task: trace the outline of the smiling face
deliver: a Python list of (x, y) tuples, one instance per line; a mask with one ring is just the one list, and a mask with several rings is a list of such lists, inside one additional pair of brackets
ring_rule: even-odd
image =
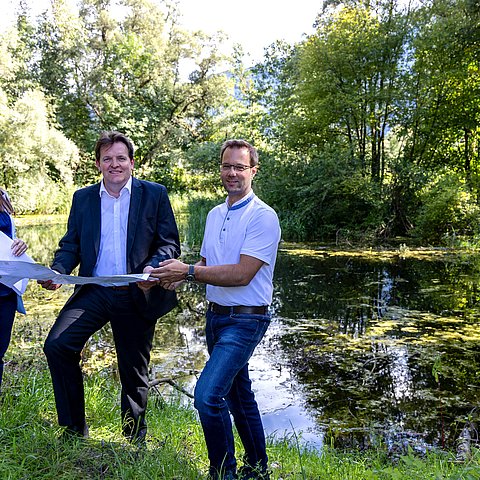
[(120, 191), (128, 181), (131, 176), (134, 166), (134, 161), (129, 155), (127, 146), (122, 142), (116, 142), (111, 145), (102, 146), (100, 150), (100, 158), (96, 162), (97, 167), (103, 176), (104, 185), (108, 193), (114, 197), (118, 197)]
[[(245, 196), (251, 191), (252, 181), (257, 171), (257, 166), (250, 166), (250, 155), (248, 149), (245, 147), (238, 148), (234, 147), (229, 147), (223, 152), (221, 171), (221, 179), (224, 187), (228, 193), (230, 206), (231, 205)], [(251, 167), (241, 171), (236, 171), (235, 166)], [(230, 166), (229, 169), (224, 167)]]

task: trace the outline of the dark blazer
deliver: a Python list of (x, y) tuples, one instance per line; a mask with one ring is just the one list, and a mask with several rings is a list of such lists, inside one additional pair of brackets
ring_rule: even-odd
[[(165, 186), (159, 184), (132, 178), (132, 186), (127, 233), (127, 273), (142, 273), (145, 266), (149, 265), (156, 267), (162, 261), (169, 258), (177, 258), (180, 254), (180, 245), (177, 227)], [(79, 190), (74, 193), (66, 233), (60, 241), (51, 268), (63, 274), (69, 274), (79, 265), (79, 276), (92, 276), (93, 270), (96, 264), (100, 243), (101, 218), (100, 183)], [(155, 286), (146, 294), (133, 282), (129, 287), (141, 315), (152, 322), (171, 310), (178, 304), (175, 292), (166, 290), (159, 286)], [(83, 287), (76, 286), (73, 294), (67, 302), (74, 298)]]

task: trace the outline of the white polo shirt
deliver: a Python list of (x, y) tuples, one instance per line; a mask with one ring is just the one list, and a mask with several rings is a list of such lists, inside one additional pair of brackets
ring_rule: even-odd
[(268, 305), (272, 302), (273, 288), (273, 274), (281, 232), (277, 215), (275, 211), (257, 197), (254, 193), (250, 192), (247, 196), (235, 203), (229, 208), (227, 199), (224, 203), (213, 208), (209, 213), (207, 217), (204, 237), (200, 253), (206, 260), (206, 266), (233, 264), (239, 263), (241, 253), (251, 256), (265, 262), (248, 285), (235, 287), (206, 286), (206, 296), (208, 301), (227, 306), (243, 305), (248, 306)]

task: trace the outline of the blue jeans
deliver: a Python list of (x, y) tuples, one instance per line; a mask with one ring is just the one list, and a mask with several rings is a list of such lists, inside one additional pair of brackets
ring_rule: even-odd
[(270, 317), (266, 315), (237, 314), (227, 315), (219, 315), (207, 310), (206, 337), (208, 350), (210, 357), (205, 366), (195, 388), (195, 407), (198, 411), (204, 434), (210, 462), (210, 474), (212, 478), (222, 478), (223, 473), (235, 473), (236, 467), (233, 433), (229, 410), (233, 416), (237, 430), (245, 450), (245, 463), (253, 467), (257, 466), (261, 469), (267, 469), (267, 459), (264, 431), (259, 411), (251, 386), (248, 369), (248, 362), (255, 348), (263, 337), (270, 323)]
[(13, 292), (5, 296), (0, 296), (0, 390), (1, 388), (4, 366), (3, 358), (8, 348), (10, 342), (14, 319), (17, 306), (17, 295)]

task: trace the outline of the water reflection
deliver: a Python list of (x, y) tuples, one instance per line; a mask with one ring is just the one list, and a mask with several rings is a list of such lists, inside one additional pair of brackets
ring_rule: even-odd
[[(410, 256), (321, 250), (305, 251), (294, 245), (284, 245), (280, 251), (276, 272), (272, 325), (251, 361), (252, 377), (267, 433), (271, 435), (301, 435), (302, 440), (319, 448), (325, 440), (340, 447), (369, 446), (380, 438), (389, 445), (407, 444), (422, 449), (427, 445), (452, 446), (466, 419), (478, 419), (480, 347), (479, 320), (480, 293), (478, 288), (480, 265), (474, 257), (440, 255)], [(152, 357), (152, 378), (172, 377), (190, 392), (207, 357), (204, 335), (204, 288), (199, 285), (185, 285), (180, 293), (180, 308), (158, 323)], [(48, 293), (30, 285), (26, 297), (29, 316), (17, 323), (16, 331), (23, 339), (36, 337), (29, 328), (43, 336), (70, 292), (64, 287), (60, 292)], [(84, 356), (86, 373), (115, 372), (115, 360), (109, 328), (92, 339)], [(65, 226), (22, 227), (21, 234), (31, 246), (31, 255), (40, 263), (48, 264), (55, 246)]]
[(328, 430), (338, 445), (365, 444), (371, 440), (362, 432), (375, 429), (385, 437), (405, 436), (406, 432), (413, 438), (435, 445), (452, 445), (468, 414), (476, 414), (480, 384), (478, 374), (480, 359), (478, 325), (478, 264), (455, 257), (443, 257), (438, 260), (393, 257), (388, 259), (365, 256), (338, 255), (333, 252), (320, 252), (308, 255), (287, 252), (281, 256), (277, 273), (276, 310), (286, 328), (276, 339), (284, 352), (289, 352), (289, 365), (304, 388), (306, 402), (316, 413), (317, 423)]

